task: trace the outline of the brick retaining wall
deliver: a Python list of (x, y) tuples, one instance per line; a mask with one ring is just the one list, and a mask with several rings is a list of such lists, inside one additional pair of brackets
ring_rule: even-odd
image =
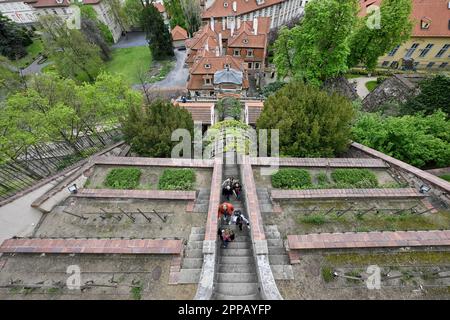
[(81, 189), (75, 194), (70, 195), (74, 197), (85, 198), (116, 198), (139, 199), (151, 199), (176, 200), (195, 200), (196, 196), (196, 191), (187, 191), (165, 190), (126, 190), (104, 189)]
[(304, 190), (271, 190), (271, 196), (273, 200), (290, 199), (358, 199), (381, 198), (423, 198), (425, 195), (412, 188), (394, 188), (390, 189), (326, 189)]
[(314, 167), (318, 168), (322, 167), (327, 168), (386, 168), (390, 167), (381, 159), (367, 158), (278, 158), (262, 157), (260, 158), (249, 158), (252, 165), (262, 166), (266, 166), (273, 165), (277, 164), (282, 167)]

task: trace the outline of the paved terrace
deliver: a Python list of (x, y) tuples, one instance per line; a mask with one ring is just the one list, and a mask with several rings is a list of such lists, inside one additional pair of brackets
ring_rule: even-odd
[(180, 255), (183, 249), (183, 240), (177, 240), (129, 239), (32, 239), (23, 238), (21, 239), (9, 239), (4, 241), (0, 247), (0, 253), (73, 253), (96, 254), (173, 254)]
[(420, 246), (445, 246), (450, 245), (450, 230), (437, 231), (407, 231), (385, 232), (331, 233), (310, 234), (302, 235), (287, 235), (290, 250), (315, 249), (332, 249), (355, 248), (372, 248)]
[(334, 168), (388, 168), (387, 163), (380, 159), (366, 158), (272, 158), (268, 157), (254, 158), (250, 158), (251, 165), (258, 166), (268, 166), (277, 164), (283, 167), (310, 167), (317, 168), (321, 167)]
[(92, 159), (93, 165), (108, 165), (135, 166), (152, 166), (175, 167), (180, 167), (203, 168), (212, 168), (214, 164), (214, 160), (192, 159), (187, 159), (179, 158), (181, 159), (163, 158), (155, 158), (133, 157), (102, 157), (96, 157)]
[(415, 189), (409, 188), (394, 188), (390, 189), (327, 189), (305, 190), (272, 190), (271, 193), (272, 200), (295, 199), (358, 199), (381, 198), (385, 199), (392, 198), (396, 199), (413, 198), (422, 198), (426, 196)]
[(102, 189), (80, 189), (76, 194), (72, 194), (71, 196), (83, 198), (116, 198), (139, 199), (174, 200), (196, 200), (196, 191), (171, 191), (149, 190), (124, 190)]

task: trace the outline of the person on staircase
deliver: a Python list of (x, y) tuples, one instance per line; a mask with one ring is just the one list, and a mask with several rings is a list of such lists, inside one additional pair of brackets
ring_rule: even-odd
[(230, 197), (234, 192), (231, 185), (226, 185), (222, 190), (222, 195), (227, 199), (225, 200), (230, 201)]
[(221, 230), (221, 236), (220, 236), (222, 241), (223, 247), (223, 248), (227, 248), (228, 247), (228, 243), (232, 241), (231, 236), (232, 238), (232, 236), (229, 229), (223, 229), (225, 230)]
[(239, 200), (242, 190), (242, 186), (239, 181), (240, 180), (235, 180), (232, 187), (232, 191), (235, 196), (236, 200)]
[(224, 202), (223, 203), (219, 205), (218, 212), (218, 218), (219, 220), (223, 219), (226, 224), (230, 224), (231, 223), (230, 219), (233, 214), (234, 210), (234, 206), (230, 203)]
[(248, 219), (244, 216), (240, 210), (236, 210), (233, 214), (232, 218), (231, 219), (232, 223), (238, 226), (240, 231), (244, 230), (243, 229), (243, 224), (245, 223), (250, 230), (250, 223)]

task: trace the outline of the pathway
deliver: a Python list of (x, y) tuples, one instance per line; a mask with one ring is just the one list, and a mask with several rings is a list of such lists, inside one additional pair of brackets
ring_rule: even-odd
[(356, 83), (356, 88), (358, 96), (362, 99), (363, 99), (371, 92), (367, 89), (366, 84), (366, 83), (372, 81), (376, 81), (377, 79), (377, 77), (361, 77), (357, 78), (349, 79), (350, 83)]
[(185, 49), (184, 51), (175, 50), (176, 63), (174, 68), (169, 72), (165, 79), (155, 83), (150, 84), (147, 86), (151, 89), (163, 89), (180, 88), (185, 89), (189, 71), (187, 67), (185, 67), (185, 62), (187, 53)]
[[(234, 230), (236, 235), (235, 240), (228, 244), (228, 248), (220, 248), (218, 254), (219, 258), (217, 267), (216, 280), (214, 291), (212, 299), (219, 300), (256, 300), (261, 299), (258, 288), (259, 288), (258, 280), (256, 272), (255, 263), (249, 229), (244, 226), (242, 232), (234, 225), (221, 225), (220, 228), (229, 228)], [(224, 179), (231, 177), (238, 177), (239, 173), (237, 164), (228, 164), (224, 163)], [(246, 216), (248, 216), (241, 200), (236, 200), (232, 195), (230, 201), (236, 210), (240, 210)]]
[(111, 48), (115, 49), (116, 48), (127, 48), (140, 46), (144, 46), (148, 45), (145, 34), (144, 32), (130, 32), (125, 36), (120, 38), (118, 42), (111, 46)]

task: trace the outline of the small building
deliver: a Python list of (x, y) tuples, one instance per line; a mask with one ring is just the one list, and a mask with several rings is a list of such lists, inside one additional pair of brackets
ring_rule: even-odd
[(180, 48), (185, 47), (185, 42), (188, 38), (188, 34), (186, 30), (183, 28), (177, 25), (171, 31), (172, 39), (174, 48)]
[(6, 1), (2, 0), (0, 3), (0, 12), (12, 21), (18, 24), (25, 26), (30, 26), (36, 22), (36, 18), (35, 13), (33, 7), (28, 4), (23, 0), (10, 0)]

